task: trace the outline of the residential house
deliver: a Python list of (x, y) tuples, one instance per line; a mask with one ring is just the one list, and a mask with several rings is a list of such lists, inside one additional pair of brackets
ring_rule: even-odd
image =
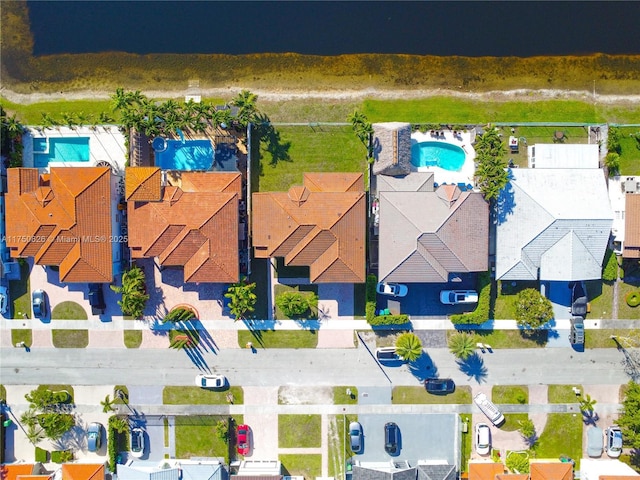
[(633, 468), (617, 459), (602, 459), (582, 458), (580, 466), (580, 476), (581, 480), (638, 480), (640, 476)]
[(365, 283), (366, 202), (363, 175), (358, 173), (304, 173), (302, 185), (291, 187), (288, 192), (262, 192), (253, 194), (253, 214), (252, 237), (255, 258), (283, 257), (285, 265), (309, 267), (310, 281), (314, 283)]
[(530, 463), (530, 480), (547, 480), (551, 479), (556, 480), (573, 480), (574, 476), (573, 468), (573, 464), (569, 462), (563, 463), (558, 460), (552, 461), (544, 460), (532, 460)]
[[(282, 474), (282, 466), (280, 460), (242, 460), (238, 466), (237, 473), (231, 476), (231, 480), (281, 480), (285, 477)], [(288, 477), (293, 479), (298, 477)]]
[(41, 173), (35, 168), (13, 168), (8, 170), (8, 190), (5, 196), (6, 208), (6, 244), (13, 258), (33, 257), (35, 264), (59, 267), (60, 281), (81, 283), (92, 282), (110, 283), (113, 278), (113, 249), (119, 246), (113, 240), (111, 201), (111, 169), (106, 167), (80, 167), (76, 168), (50, 167), (50, 173)]
[(62, 465), (61, 472), (61, 480), (105, 480), (106, 476), (106, 469), (105, 464), (75, 463), (67, 463)]
[(376, 176), (376, 188), (379, 204), (379, 280), (386, 282), (419, 283), (428, 282), (443, 283), (453, 279), (460, 273), (488, 271), (489, 213), (488, 204), (480, 193), (460, 188), (456, 185), (435, 186), (432, 172), (414, 172), (403, 177), (382, 175)]
[(191, 459), (166, 459), (159, 462), (134, 460), (129, 462), (125, 465), (118, 465), (118, 480), (228, 480), (228, 474), (226, 466), (217, 458), (192, 457)]
[(511, 179), (497, 201), (496, 279), (501, 280), (577, 281), (601, 278), (602, 263), (609, 240), (613, 218), (603, 171), (599, 169), (535, 169), (511, 169)]
[(237, 172), (162, 171), (157, 167), (128, 167), (126, 171), (125, 196), (127, 202), (128, 224), (128, 240), (132, 258), (154, 258), (159, 267), (177, 267), (183, 269), (185, 283), (232, 283), (240, 280), (239, 255), (240, 227), (239, 201), (242, 194), (241, 174)]
[[(501, 463), (485, 461), (480, 462), (471, 460), (468, 465), (468, 480), (495, 480), (506, 473), (505, 466)], [(523, 480), (529, 480), (526, 475)]]
[(640, 192), (636, 193), (627, 193), (625, 196), (625, 217), (624, 240), (622, 253), (623, 258), (636, 259), (640, 259)]
[(537, 144), (528, 146), (528, 168), (535, 168), (572, 169), (585, 168), (597, 169), (600, 167), (599, 162), (599, 146), (596, 144)]
[(47, 471), (41, 463), (27, 464), (29, 463), (15, 463), (11, 464), (4, 464), (0, 465), (0, 478), (3, 480), (50, 480), (53, 476), (52, 472)]
[(412, 467), (405, 462), (380, 462), (376, 464), (366, 464), (354, 466), (352, 470), (352, 480), (454, 480), (458, 479), (456, 467), (451, 465), (441, 464), (422, 464)]
[(405, 175), (411, 172), (411, 126), (409, 123), (397, 122), (388, 122), (386, 123), (376, 123), (372, 125), (373, 130), (372, 145), (373, 155), (374, 161), (372, 166), (372, 170), (374, 175), (382, 174), (387, 175)]

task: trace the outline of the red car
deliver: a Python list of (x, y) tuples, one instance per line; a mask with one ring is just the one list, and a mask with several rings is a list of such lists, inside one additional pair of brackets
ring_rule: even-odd
[(239, 454), (244, 455), (248, 455), (250, 451), (250, 429), (248, 425), (245, 424), (237, 426), (237, 434), (236, 438), (237, 442), (237, 450)]

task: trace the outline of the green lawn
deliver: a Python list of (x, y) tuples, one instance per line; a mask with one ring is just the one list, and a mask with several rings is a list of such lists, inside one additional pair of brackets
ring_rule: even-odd
[[(309, 284), (292, 286), (281, 284), (276, 284), (274, 287), (274, 292), (275, 298), (285, 292), (292, 291), (296, 291), (308, 298), (313, 294), (315, 294), (317, 298), (318, 290), (318, 286)], [(300, 318), (309, 319), (317, 319), (318, 313), (317, 307), (312, 307), (307, 314), (303, 314)], [(289, 317), (276, 305), (276, 318), (282, 320), (288, 320), (293, 319)]]
[(26, 346), (30, 347), (32, 344), (32, 329), (12, 329), (11, 332), (12, 344), (15, 345), (20, 342), (24, 342)]
[(335, 478), (344, 478), (345, 463), (345, 459), (352, 455), (349, 444), (347, 440), (349, 423), (353, 421), (357, 421), (357, 416), (353, 415), (338, 415), (329, 417), (329, 422), (328, 457), (329, 475)]
[(253, 191), (287, 191), (292, 185), (302, 185), (303, 173), (310, 172), (366, 172), (366, 149), (356, 137), (350, 126), (321, 126), (317, 127), (301, 126), (277, 126), (276, 129), (279, 134), (279, 142), (270, 147), (264, 143), (260, 147), (261, 169), (258, 181), (260, 185), (252, 185)]
[(640, 150), (638, 147), (638, 142), (629, 135), (640, 131), (640, 127), (629, 127), (627, 128), (620, 128), (620, 132), (621, 136), (620, 141), (621, 150), (620, 163), (620, 172), (624, 175), (640, 175)]
[(528, 413), (504, 413), (505, 420), (504, 424), (500, 428), (501, 430), (506, 431), (517, 431), (520, 427), (520, 423), (528, 419)]
[(114, 117), (110, 100), (104, 100), (94, 101), (86, 100), (64, 101), (56, 101), (27, 104), (15, 104), (3, 98), (2, 105), (7, 111), (16, 112), (16, 118), (20, 120), (22, 124), (35, 125), (40, 125), (42, 118), (42, 112), (46, 113), (63, 124), (62, 113), (84, 113), (92, 119), (85, 124), (90, 125), (97, 120), (100, 113), (104, 112)]
[(3, 386), (5, 385), (0, 385), (0, 401), (2, 401), (6, 402), (7, 398), (6, 393), (6, 388)]
[(518, 281), (514, 287), (511, 282), (506, 282), (498, 281), (497, 290), (497, 295), (495, 301), (493, 318), (498, 320), (503, 319), (515, 319), (515, 304), (517, 293), (525, 289), (530, 288), (538, 289), (538, 282), (530, 281)]
[(307, 480), (312, 480), (321, 476), (322, 456), (318, 454), (288, 454), (286, 455), (279, 455), (279, 458), (285, 471), (287, 476), (303, 476)]
[(286, 348), (290, 349), (303, 348), (315, 348), (317, 345), (317, 332), (308, 330), (282, 330), (276, 331), (272, 330), (250, 331), (242, 330), (238, 332), (238, 345), (244, 348), (248, 341), (253, 343), (254, 348)]
[(637, 285), (631, 285), (623, 282), (619, 282), (618, 287), (619, 287), (618, 308), (618, 319), (640, 319), (640, 306), (630, 307), (627, 303), (625, 298), (628, 293), (640, 291), (640, 287)]
[(124, 330), (123, 335), (124, 345), (128, 348), (139, 348), (142, 342), (142, 330)]
[(423, 386), (398, 386), (393, 388), (392, 399), (392, 404), (471, 404), (471, 391), (470, 386), (457, 386), (453, 393), (446, 395), (435, 395), (428, 393)]
[(321, 415), (284, 415), (282, 414), (278, 416), (278, 435), (279, 439), (278, 444), (279, 448), (312, 448), (321, 446)]
[(75, 302), (71, 301), (65, 301), (56, 305), (53, 309), (51, 313), (51, 318), (54, 320), (87, 320), (88, 318), (87, 314), (85, 310), (82, 306)]
[(233, 396), (233, 404), (243, 404), (243, 391), (242, 387), (236, 386), (232, 386), (224, 390), (216, 390), (206, 389), (194, 386), (166, 386), (163, 390), (163, 404), (186, 405), (215, 405), (228, 404), (227, 395), (230, 392)]
[[(205, 457), (221, 457), (225, 459), (225, 463), (229, 463), (229, 445), (219, 438), (216, 434), (215, 426), (220, 420), (227, 421), (227, 416), (204, 416), (192, 415), (190, 416), (179, 416), (175, 417), (175, 431), (176, 453), (176, 458)], [(232, 417), (236, 425), (243, 424), (243, 418), (240, 414)], [(231, 434), (233, 437), (233, 430)]]
[(581, 414), (564, 414), (552, 413), (547, 416), (547, 421), (544, 431), (541, 433), (535, 449), (537, 458), (558, 458), (562, 455), (566, 455), (576, 461), (576, 469), (578, 469), (582, 453), (582, 434), (583, 424)]
[(73, 403), (74, 395), (74, 390), (73, 386), (65, 384), (42, 384), (37, 387), (38, 390), (50, 390), (55, 392), (64, 391), (68, 392), (71, 398), (69, 399), (68, 403)]
[[(333, 386), (333, 403), (337, 405), (358, 404), (358, 391), (356, 387), (352, 386)], [(347, 395), (346, 390), (348, 389), (351, 391), (351, 395)]]
[(75, 330), (55, 330), (51, 330), (53, 346), (57, 348), (87, 348), (89, 340), (88, 335), (88, 331), (83, 329)]
[(613, 335), (621, 337), (628, 335), (629, 331), (628, 329), (585, 329), (585, 348), (614, 348), (617, 346), (610, 337)]
[(523, 405), (528, 403), (528, 387), (521, 385), (497, 385), (492, 387), (492, 401), (497, 404), (519, 404)]
[(30, 275), (29, 266), (27, 262), (19, 259), (21, 280), (10, 281), (9, 286), (10, 296), (13, 303), (13, 307), (12, 314), (14, 319), (31, 318), (31, 299), (29, 275)]
[(613, 285), (606, 283), (601, 280), (591, 280), (585, 282), (587, 290), (587, 294), (591, 308), (588, 318), (594, 319), (605, 318), (611, 318), (611, 314), (613, 307)]
[[(536, 348), (543, 347), (547, 341), (547, 330), (536, 331), (524, 336), (520, 330), (478, 330), (473, 332), (477, 337), (479, 342), (485, 343), (489, 345), (494, 349), (525, 348)], [(447, 339), (456, 332), (450, 329), (447, 333)]]
[(473, 425), (471, 415), (465, 414), (460, 414), (461, 423), (467, 423), (467, 432), (461, 432), (462, 439), (461, 444), (461, 467), (463, 472), (468, 472), (468, 462), (473, 452), (472, 449)]
[(582, 391), (582, 385), (548, 385), (548, 403), (578, 403), (579, 400), (572, 388), (576, 387)]

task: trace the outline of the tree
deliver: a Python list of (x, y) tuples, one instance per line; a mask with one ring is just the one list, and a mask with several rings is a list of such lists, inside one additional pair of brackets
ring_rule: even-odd
[(522, 327), (535, 329), (542, 326), (553, 318), (553, 309), (550, 301), (545, 297), (541, 295), (539, 291), (533, 288), (529, 288), (519, 292), (516, 297), (515, 308), (515, 314), (518, 325)]
[(146, 292), (146, 283), (144, 271), (137, 266), (133, 266), (130, 270), (124, 272), (122, 276), (122, 286), (116, 286), (112, 285), (111, 289), (117, 293), (122, 293), (122, 298), (118, 303), (122, 310), (123, 314), (138, 318), (142, 316), (148, 300), (149, 296)]
[(367, 149), (367, 154), (368, 158), (372, 158), (371, 145), (371, 137), (374, 133), (372, 125), (367, 119), (366, 115), (355, 110), (354, 112), (347, 117), (347, 121), (351, 123), (353, 130), (358, 138)]
[(318, 299), (315, 293), (311, 292), (307, 294), (303, 294), (297, 291), (287, 291), (278, 295), (275, 300), (276, 304), (287, 317), (293, 317), (302, 315), (308, 312), (313, 306), (317, 306), (317, 301)]
[(580, 408), (581, 412), (591, 413), (594, 412), (597, 401), (587, 394), (580, 401)]
[(605, 256), (602, 278), (605, 282), (613, 282), (617, 280), (618, 276), (618, 261), (616, 256), (611, 249), (607, 249)]
[(505, 146), (495, 129), (491, 128), (480, 137), (475, 146), (476, 154), (476, 162), (478, 166), (475, 173), (476, 177), (476, 182), (487, 201), (493, 201), (497, 199), (501, 191), (507, 184), (509, 180), (509, 172), (507, 168), (507, 162), (504, 157), (506, 150)]
[(526, 418), (525, 420), (521, 420), (518, 422), (519, 426), (519, 431), (524, 439), (525, 439), (531, 448), (536, 440), (536, 435), (535, 426), (533, 422), (530, 418)]
[(623, 407), (618, 417), (617, 423), (621, 428), (623, 433), (623, 437), (627, 445), (634, 449), (640, 448), (640, 384), (631, 381), (628, 384), (622, 403)]
[(113, 405), (114, 405), (115, 401), (115, 399), (111, 399), (109, 395), (107, 395), (103, 401), (100, 401), (101, 406), (102, 404), (103, 409), (103, 413), (108, 413), (116, 410), (115, 409)]
[(614, 177), (618, 173), (620, 165), (620, 155), (615, 152), (609, 152), (605, 157), (604, 163), (607, 168), (609, 177)]
[(229, 299), (229, 305), (230, 313), (234, 316), (236, 321), (240, 319), (244, 319), (246, 314), (254, 311), (257, 300), (257, 296), (254, 292), (257, 283), (248, 283), (246, 278), (243, 278), (240, 282), (230, 285), (227, 290), (224, 296)]
[(448, 346), (451, 352), (458, 358), (462, 360), (465, 360), (475, 352), (476, 346), (476, 337), (475, 335), (463, 332), (456, 332), (449, 337)]
[(396, 352), (403, 360), (412, 362), (418, 359), (423, 353), (422, 345), (420, 339), (413, 333), (408, 332), (402, 334), (397, 338), (395, 348), (396, 346)]
[(56, 441), (75, 425), (75, 420), (73, 416), (69, 414), (55, 413), (43, 413), (38, 416), (38, 423), (44, 431), (46, 438)]
[(247, 90), (242, 90), (235, 99), (230, 102), (231, 105), (238, 107), (238, 116), (237, 114), (238, 121), (242, 126), (246, 128), (248, 124), (252, 122), (257, 113), (256, 104), (258, 96)]

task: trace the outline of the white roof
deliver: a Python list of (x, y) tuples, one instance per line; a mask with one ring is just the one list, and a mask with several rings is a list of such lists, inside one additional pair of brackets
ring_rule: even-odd
[(595, 169), (599, 168), (599, 149), (597, 144), (536, 144), (528, 147), (528, 168), (590, 168)]
[(512, 169), (512, 179), (500, 196), (497, 232), (496, 267), (496, 278), (507, 280), (540, 280), (573, 281), (601, 278), (601, 266), (608, 242), (613, 218), (603, 171), (599, 169), (537, 169)]
[(600, 477), (605, 475), (610, 476), (616, 475), (625, 476), (635, 476), (640, 477), (640, 475), (629, 466), (616, 459), (603, 459), (581, 458), (580, 468), (581, 480), (599, 480)]

